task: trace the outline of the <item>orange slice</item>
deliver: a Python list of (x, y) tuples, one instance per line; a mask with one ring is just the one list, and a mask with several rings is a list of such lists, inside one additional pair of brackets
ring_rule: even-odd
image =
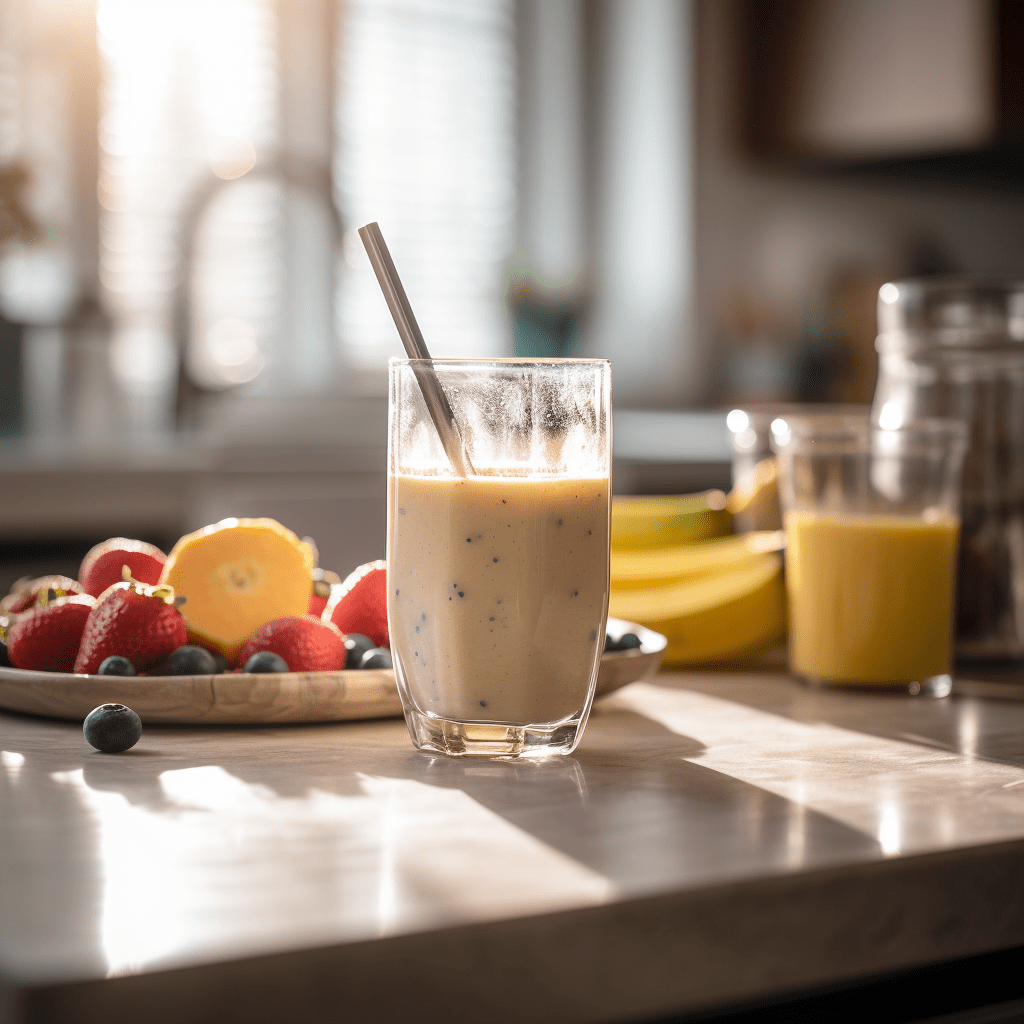
[(193, 640), (218, 651), (233, 663), (244, 644), (256, 629), (274, 619), (305, 614), (310, 601), (314, 563), (313, 548), (275, 520), (261, 519), (227, 519), (181, 538), (169, 554), (159, 580), (187, 599), (180, 609)]

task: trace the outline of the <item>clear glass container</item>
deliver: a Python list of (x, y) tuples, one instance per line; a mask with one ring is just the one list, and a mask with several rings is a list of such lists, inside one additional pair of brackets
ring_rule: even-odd
[(791, 670), (810, 681), (941, 696), (950, 692), (960, 470), (966, 429), (956, 420), (925, 420), (891, 431), (872, 426), (868, 416), (789, 416), (772, 421), (772, 445), (777, 457), (787, 545), (786, 562)]
[[(609, 593), (611, 389), (610, 363), (603, 360), (390, 360), (388, 543), (388, 619), (396, 676), (411, 739), (419, 749), (451, 755), (538, 759), (570, 752), (580, 739), (591, 706), (604, 641)], [(419, 381), (426, 371), (435, 375), (449, 402), (471, 466), (464, 477), (452, 468), (425, 404)]]
[(968, 423), (968, 443), (963, 470), (962, 523), (957, 592), (956, 654), (967, 659), (1019, 659), (1024, 657), (1024, 283), (991, 283), (936, 279), (887, 283), (879, 290), (878, 311), (879, 374), (872, 410), (873, 421), (882, 427), (898, 427), (929, 416), (955, 417)]

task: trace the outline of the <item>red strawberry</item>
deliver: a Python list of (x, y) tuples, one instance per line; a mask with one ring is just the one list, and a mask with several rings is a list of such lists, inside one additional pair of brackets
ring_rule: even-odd
[(187, 631), (185, 623), (175, 604), (173, 589), (168, 586), (148, 586), (132, 580), (111, 585), (99, 598), (86, 623), (74, 668), (74, 672), (94, 674), (107, 656), (120, 655), (129, 659), (138, 670), (145, 670), (173, 651), (187, 643)]
[(86, 622), (97, 602), (91, 595), (78, 594), (58, 598), (45, 604), (37, 605), (26, 612), (8, 628), (6, 640), (9, 659), (16, 668), (56, 672), (72, 672)]
[(95, 546), (86, 554), (80, 569), (79, 578), (83, 591), (98, 597), (110, 586), (121, 581), (123, 566), (128, 565), (132, 578), (142, 583), (153, 585), (158, 584), (166, 556), (158, 547), (145, 542), (123, 538), (113, 538)]
[(390, 647), (387, 617), (387, 565), (385, 560), (377, 560), (361, 566), (352, 572), (340, 586), (335, 586), (321, 617), (324, 622), (332, 622), (345, 634), (360, 633), (368, 637), (378, 646)]
[(338, 628), (332, 624), (308, 615), (279, 618), (271, 621), (257, 629), (241, 650), (238, 661), (243, 667), (252, 655), (262, 651), (269, 651), (282, 657), (292, 672), (334, 671), (344, 668), (347, 653), (344, 643), (344, 636)]
[(56, 598), (83, 593), (82, 589), (78, 582), (62, 575), (48, 575), (36, 578), (19, 580), (8, 595), (0, 601), (0, 613), (15, 615), (25, 612), (35, 605), (41, 594), (45, 595), (52, 590)]

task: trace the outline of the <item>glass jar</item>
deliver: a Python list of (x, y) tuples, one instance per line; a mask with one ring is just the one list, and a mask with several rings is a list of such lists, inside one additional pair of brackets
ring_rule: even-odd
[(958, 562), (956, 654), (963, 658), (1000, 659), (1024, 657), (1024, 283), (1007, 284), (935, 279), (887, 283), (879, 290), (877, 351), (879, 355), (879, 373), (872, 410), (873, 420), (882, 428), (895, 429), (922, 418), (953, 417), (968, 423), (969, 441), (963, 469), (961, 542)]

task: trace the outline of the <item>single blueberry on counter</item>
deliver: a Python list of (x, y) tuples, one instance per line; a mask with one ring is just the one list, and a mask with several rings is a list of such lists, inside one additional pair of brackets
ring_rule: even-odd
[(369, 637), (358, 633), (351, 633), (346, 636), (345, 640), (346, 656), (345, 669), (360, 669), (364, 654), (375, 649), (376, 645)]
[(390, 650), (386, 648), (374, 648), (365, 652), (359, 667), (362, 669), (389, 669), (393, 668), (392, 658)]
[(128, 658), (117, 655), (112, 655), (104, 659), (99, 666), (97, 670), (97, 674), (102, 675), (129, 677), (136, 675), (136, 669), (134, 665)]
[(244, 673), (258, 674), (290, 672), (290, 668), (284, 658), (277, 654), (269, 651), (262, 651), (254, 654), (249, 658), (244, 667)]
[(96, 708), (84, 719), (83, 732), (86, 740), (96, 749), (105, 753), (118, 753), (128, 750), (138, 742), (142, 733), (141, 719), (133, 710), (121, 704), (107, 703)]
[(160, 674), (166, 676), (189, 676), (218, 674), (220, 670), (213, 654), (204, 648), (192, 645), (184, 645), (171, 653), (160, 667)]

